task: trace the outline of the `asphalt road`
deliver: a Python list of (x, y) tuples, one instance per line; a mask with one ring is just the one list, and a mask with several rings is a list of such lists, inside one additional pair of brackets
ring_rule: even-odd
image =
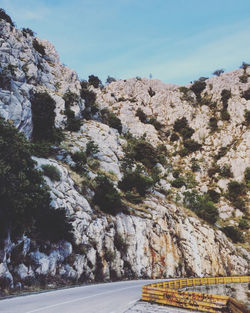
[(21, 296), (8, 299), (0, 300), (0, 313), (34, 313), (38, 312), (45, 313), (122, 313), (132, 306), (136, 301), (140, 299), (141, 293), (141, 286), (152, 282), (152, 280), (139, 280), (135, 281), (129, 281), (110, 283), (91, 285), (59, 290), (24, 296)]

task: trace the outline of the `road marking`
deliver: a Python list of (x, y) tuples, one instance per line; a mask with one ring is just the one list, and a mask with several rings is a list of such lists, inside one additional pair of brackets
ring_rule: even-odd
[(140, 285), (133, 286), (119, 289), (111, 291), (105, 292), (100, 293), (84, 297), (78, 298), (76, 299), (63, 302), (62, 302), (52, 305), (37, 309), (30, 311), (24, 312), (27, 313), (33, 313), (42, 311), (48, 309), (53, 308), (58, 306), (63, 305), (80, 301), (91, 298), (98, 296), (99, 296), (112, 293), (121, 291), (129, 289), (141, 287), (141, 283)]

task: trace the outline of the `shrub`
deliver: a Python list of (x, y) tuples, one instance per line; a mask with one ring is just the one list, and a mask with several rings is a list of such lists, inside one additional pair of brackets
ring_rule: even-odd
[(122, 130), (122, 125), (121, 121), (114, 113), (109, 111), (109, 110), (105, 108), (106, 109), (102, 109), (101, 112), (102, 122), (108, 125), (113, 128), (117, 129), (120, 134), (121, 134)]
[(26, 36), (28, 35), (26, 34), (28, 34), (33, 37), (35, 35), (33, 31), (29, 28), (22, 28), (23, 35)]
[(4, 9), (0, 8), (0, 19), (4, 20), (10, 24), (10, 25), (14, 26), (14, 24), (10, 16), (6, 13)]
[(45, 49), (45, 47), (36, 40), (38, 39), (34, 39), (33, 42), (33, 48), (39, 53), (43, 56), (46, 54)]
[(185, 148), (190, 152), (194, 152), (198, 150), (200, 150), (201, 146), (201, 144), (200, 144), (194, 140), (190, 139), (191, 140), (185, 140), (183, 143)]
[(143, 199), (141, 195), (140, 197), (140, 195), (136, 193), (136, 194), (130, 191), (127, 191), (125, 194), (125, 198), (130, 202), (136, 204), (137, 204), (141, 203)]
[(201, 99), (201, 92), (206, 88), (206, 84), (205, 80), (208, 78), (204, 78), (202, 76), (199, 80), (195, 81), (191, 87), (190, 86), (190, 90), (192, 90), (195, 94), (198, 101), (202, 100)]
[(229, 112), (225, 109), (224, 108), (221, 112), (221, 119), (227, 121), (229, 121), (230, 120), (230, 116)]
[(10, 72), (9, 72), (7, 68), (6, 68), (2, 69), (2, 70), (0, 74), (0, 88), (4, 90), (10, 90), (11, 88), (11, 80), (12, 76)]
[(250, 167), (247, 167), (244, 172), (244, 174), (245, 180), (247, 184), (250, 182)]
[(121, 212), (122, 206), (120, 194), (118, 192), (114, 187), (112, 182), (105, 176), (99, 174), (95, 180), (97, 184), (94, 197), (93, 202), (99, 206), (101, 210), (105, 212), (110, 214), (115, 215)]
[(250, 65), (250, 64), (246, 63), (247, 62), (242, 62), (242, 65), (239, 67), (242, 68), (245, 72), (246, 70)]
[(220, 76), (223, 72), (224, 74), (224, 70), (222, 69), (218, 69), (214, 71), (213, 74), (213, 75)]
[(250, 124), (250, 110), (245, 110), (244, 116), (245, 118), (245, 122), (248, 127)]
[(170, 137), (170, 141), (173, 142), (180, 140), (179, 139), (179, 138), (178, 134), (174, 133), (172, 133)]
[(0, 230), (2, 238), (6, 237), (8, 230), (10, 230), (12, 240), (25, 233), (29, 236), (34, 236), (42, 240), (49, 240), (54, 241), (66, 239), (70, 237), (71, 226), (66, 222), (65, 214), (51, 208), (50, 204), (51, 200), (49, 192), (40, 172), (35, 169), (35, 162), (31, 157), (31, 145), (26, 139), (23, 134), (19, 133), (15, 128), (0, 118), (0, 212)]
[(223, 104), (223, 108), (226, 109), (228, 105), (228, 101), (231, 97), (232, 96), (231, 91), (232, 90), (223, 89), (221, 93), (221, 100)]
[(183, 128), (180, 132), (180, 133), (185, 141), (186, 138), (187, 139), (191, 138), (194, 133), (195, 132), (193, 128), (189, 127), (187, 127)]
[(125, 174), (121, 181), (119, 181), (118, 186), (121, 190), (125, 191), (125, 192), (134, 190), (135, 189), (141, 196), (145, 196), (146, 192), (150, 188), (154, 185), (154, 183), (153, 179), (145, 175), (137, 168), (134, 172), (129, 172), (125, 173)]
[(116, 81), (116, 79), (114, 77), (108, 76), (106, 82), (106, 84), (109, 84)]
[(52, 181), (60, 181), (61, 177), (60, 171), (55, 166), (51, 165), (42, 165), (42, 168), (45, 176), (49, 177)]
[(213, 157), (217, 160), (218, 160), (227, 154), (228, 150), (228, 147), (226, 146), (222, 147), (221, 147), (218, 152), (218, 154)]
[(247, 220), (244, 218), (242, 218), (239, 222), (238, 226), (240, 227), (238, 228), (245, 230), (249, 229), (249, 225)]
[(98, 77), (94, 75), (90, 75), (88, 81), (89, 85), (91, 85), (95, 88), (98, 88), (102, 86), (102, 82), (101, 81)]
[(243, 92), (242, 97), (246, 99), (246, 100), (250, 100), (250, 87), (249, 89)]
[(128, 245), (123, 237), (120, 233), (116, 233), (114, 239), (114, 244), (117, 250), (124, 254), (126, 254), (128, 249)]
[(113, 262), (115, 259), (116, 255), (115, 251), (109, 250), (111, 249), (106, 249), (104, 255), (105, 260), (109, 263)]
[(148, 92), (150, 96), (151, 97), (152, 97), (156, 94), (155, 91), (153, 91), (151, 87), (150, 87), (148, 91)]
[(242, 83), (247, 83), (248, 81), (248, 75), (246, 74), (242, 74), (244, 75), (239, 76), (239, 81)]
[(184, 116), (183, 118), (177, 119), (174, 124), (173, 127), (173, 128), (176, 132), (180, 132), (182, 129), (187, 127), (188, 126), (188, 122), (186, 118)]
[(207, 195), (211, 201), (215, 202), (213, 203), (218, 203), (220, 199), (220, 193), (219, 193), (212, 189), (210, 189), (209, 191), (208, 189)]
[(245, 194), (245, 185), (236, 181), (233, 181), (229, 182), (227, 186), (228, 186), (228, 197), (233, 200), (237, 199), (240, 195), (241, 196)]
[(138, 108), (136, 112), (136, 116), (138, 116), (140, 121), (143, 123), (146, 123), (147, 121), (147, 117), (143, 110), (140, 108)]
[(179, 177), (175, 179), (176, 180), (171, 181), (171, 185), (176, 188), (181, 188), (181, 187), (186, 185), (185, 180), (183, 177)]
[(89, 156), (93, 156), (93, 155), (98, 153), (100, 151), (98, 145), (96, 144), (95, 143), (93, 140), (92, 140), (88, 141), (88, 142), (86, 146), (86, 155)]
[(87, 162), (87, 157), (85, 152), (81, 151), (77, 152), (76, 152), (71, 155), (72, 160), (76, 163), (75, 167), (73, 168), (77, 173), (82, 174), (85, 172), (85, 166)]
[(192, 172), (199, 172), (201, 169), (199, 164), (197, 160), (193, 159), (191, 161), (191, 166)]
[(220, 175), (223, 177), (224, 177), (228, 178), (233, 177), (232, 171), (231, 170), (230, 165), (226, 164), (225, 165), (221, 167), (220, 171)]
[(184, 193), (184, 203), (187, 207), (193, 211), (200, 217), (208, 222), (208, 223), (213, 224), (215, 223), (219, 216), (218, 210), (217, 209), (212, 201), (205, 195), (202, 196), (197, 194), (196, 192), (189, 192), (189, 191)]
[(211, 117), (213, 118), (210, 118), (209, 122), (209, 126), (212, 132), (213, 131), (214, 131), (218, 129), (217, 120), (215, 117)]
[(233, 226), (226, 226), (221, 229), (226, 235), (228, 237), (235, 243), (240, 242), (244, 242), (244, 238), (240, 231), (236, 228)]
[(45, 141), (53, 143), (57, 143), (61, 141), (63, 137), (59, 131), (55, 127), (55, 117), (56, 115), (54, 111), (55, 109), (55, 102), (53, 98), (49, 94), (45, 92), (40, 92), (35, 94), (31, 100), (32, 118), (33, 125), (32, 140), (35, 142)]

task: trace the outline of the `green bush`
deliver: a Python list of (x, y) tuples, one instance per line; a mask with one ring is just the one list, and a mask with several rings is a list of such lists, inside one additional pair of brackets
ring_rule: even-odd
[(71, 111), (71, 107), (79, 102), (79, 96), (76, 94), (68, 90), (64, 95), (63, 98), (65, 102), (65, 114), (67, 117), (67, 122), (66, 129), (70, 131), (79, 131), (81, 126), (81, 121), (75, 117), (75, 113), (72, 109)]
[(106, 82), (106, 84), (109, 84), (116, 81), (116, 79), (114, 77), (108, 76)]
[(205, 83), (206, 78), (202, 78), (204, 77), (201, 78), (193, 83), (194, 84), (190, 87), (190, 91), (191, 89), (195, 94), (198, 101), (202, 100), (201, 99), (201, 93), (206, 87), (206, 81)]
[(172, 133), (170, 137), (170, 141), (173, 142), (178, 141), (180, 137), (179, 138), (178, 134), (174, 133)]
[(194, 133), (195, 132), (193, 128), (189, 127), (187, 127), (183, 128), (180, 132), (180, 133), (182, 136), (184, 140), (191, 138)]
[(213, 75), (220, 76), (223, 72), (224, 74), (224, 70), (222, 69), (218, 69), (214, 71), (213, 74)]
[(171, 181), (171, 185), (176, 188), (181, 188), (181, 187), (186, 185), (185, 179), (183, 177), (179, 177), (175, 179), (176, 180)]
[(246, 99), (246, 100), (250, 100), (250, 88), (248, 89), (247, 90), (243, 92), (242, 97)]
[(222, 110), (221, 111), (221, 119), (225, 121), (229, 121), (230, 120), (230, 116), (229, 112), (225, 109), (224, 109)]
[(244, 172), (244, 174), (245, 180), (247, 184), (250, 182), (250, 167), (247, 167)]
[(96, 144), (95, 143), (93, 140), (91, 140), (87, 142), (86, 149), (86, 155), (88, 156), (92, 156), (96, 154), (100, 151), (98, 145)]
[(245, 185), (236, 181), (232, 181), (230, 182), (229, 182), (227, 186), (228, 186), (228, 197), (233, 200), (234, 200), (241, 196), (245, 194)]
[(211, 201), (215, 202), (213, 203), (218, 203), (220, 199), (220, 193), (219, 193), (212, 189), (211, 189), (207, 191), (207, 195)]
[(228, 106), (228, 101), (231, 97), (232, 96), (231, 91), (232, 90), (223, 89), (221, 93), (221, 100), (223, 104), (223, 109), (226, 110)]
[(147, 121), (147, 117), (143, 110), (140, 108), (138, 108), (136, 112), (136, 116), (138, 116), (140, 121), (143, 123), (146, 123)]
[(245, 118), (246, 125), (249, 126), (250, 124), (250, 110), (245, 110), (244, 116)]
[(249, 229), (249, 225), (247, 219), (243, 218), (239, 221), (239, 225), (238, 225), (240, 229), (247, 230)]
[(30, 236), (36, 237), (42, 240), (48, 240), (55, 241), (70, 238), (71, 227), (67, 222), (65, 216), (65, 212), (60, 212), (51, 208), (50, 204), (51, 200), (48, 188), (45, 184), (41, 173), (35, 169), (36, 162), (31, 159), (31, 145), (26, 139), (23, 134), (19, 133), (15, 128), (0, 118), (0, 234), (3, 239), (7, 236), (8, 231), (10, 231), (12, 240), (25, 233)]
[(233, 173), (232, 173), (230, 165), (226, 164), (225, 165), (221, 167), (220, 171), (220, 175), (223, 177), (229, 178), (233, 177)]
[(192, 172), (198, 172), (202, 169), (201, 168), (199, 164), (198, 161), (193, 158), (191, 161), (191, 168)]
[(117, 129), (120, 134), (121, 134), (122, 130), (122, 125), (121, 121), (114, 113), (109, 111), (109, 110), (105, 108), (106, 109), (102, 109), (101, 112), (102, 122), (108, 125), (113, 128)]
[(217, 120), (215, 117), (211, 117), (213, 118), (210, 118), (209, 122), (209, 126), (211, 130), (212, 131), (216, 131), (218, 129)]
[(10, 24), (11, 26), (15, 26), (10, 16), (6, 13), (4, 9), (0, 8), (0, 19), (4, 20)]
[(28, 35), (26, 34), (28, 34), (33, 37), (34, 36), (35, 36), (34, 32), (29, 28), (22, 28), (22, 32), (25, 37)]
[(239, 76), (239, 81), (242, 83), (247, 83), (248, 81), (248, 75), (246, 74), (242, 74), (244, 75)]
[(183, 118), (177, 119), (174, 124), (173, 127), (173, 128), (176, 132), (180, 132), (182, 129), (187, 127), (188, 126), (188, 122), (186, 118), (184, 116)]
[(240, 242), (244, 242), (244, 238), (240, 231), (236, 228), (233, 226), (226, 226), (221, 229), (226, 235), (228, 237), (235, 243)]
[(38, 39), (34, 39), (33, 42), (33, 48), (39, 53), (43, 56), (46, 54), (45, 49), (45, 47), (36, 40)]
[(126, 254), (128, 250), (128, 245), (123, 237), (120, 233), (116, 233), (114, 239), (114, 244), (117, 250), (124, 254)]
[(88, 82), (90, 86), (91, 84), (94, 88), (98, 88), (102, 86), (102, 82), (101, 81), (98, 77), (94, 75), (90, 75), (88, 79)]
[(148, 122), (148, 124), (152, 124), (155, 128), (155, 129), (159, 131), (163, 126), (158, 120), (157, 122), (157, 119), (153, 117), (154, 118), (150, 118)]
[(60, 181), (61, 177), (60, 171), (54, 166), (52, 165), (42, 165), (42, 168), (45, 176), (49, 177), (52, 181)]
[(42, 93), (40, 92), (35, 94), (31, 100), (32, 118), (33, 125), (32, 140), (35, 142), (45, 141), (53, 143), (59, 142), (61, 138), (58, 138), (58, 132), (55, 127), (55, 115), (56, 117), (55, 110), (56, 104), (53, 98), (46, 92)]
[(87, 156), (85, 152), (81, 151), (71, 154), (72, 161), (73, 160), (76, 164), (73, 169), (75, 171), (80, 174), (81, 174), (85, 173), (86, 169), (85, 168), (87, 161)]
[(93, 202), (99, 206), (101, 210), (107, 213), (114, 215), (118, 214), (122, 209), (121, 197), (119, 193), (115, 188), (112, 183), (107, 177), (99, 174), (95, 180), (97, 185), (95, 192), (94, 199), (93, 197)]
[(194, 140), (190, 139), (191, 140), (185, 140), (183, 143), (185, 148), (190, 152), (194, 152), (198, 150), (200, 150), (201, 146), (201, 144), (200, 144)]
[(152, 178), (145, 175), (140, 172), (141, 171), (135, 170), (137, 171), (125, 173), (124, 177), (122, 179), (118, 184), (118, 187), (125, 192), (134, 190), (135, 189), (141, 196), (145, 196), (145, 195), (149, 188), (151, 188), (154, 184), (154, 182)]
[(218, 154), (214, 156), (215, 160), (218, 160), (227, 154), (228, 150), (228, 147), (226, 146), (222, 147), (221, 147), (218, 152)]
[(209, 223), (211, 224), (215, 224), (219, 216), (218, 210), (212, 201), (205, 195), (199, 195), (195, 192), (189, 192), (189, 191), (184, 193), (184, 205), (193, 211), (201, 218), (205, 220)]

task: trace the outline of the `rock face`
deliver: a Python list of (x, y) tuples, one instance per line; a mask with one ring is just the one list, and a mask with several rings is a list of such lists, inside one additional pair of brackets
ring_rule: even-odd
[[(32, 285), (43, 277), (56, 281), (95, 281), (130, 278), (223, 275), (237, 275), (247, 273), (249, 254), (243, 247), (234, 245), (220, 229), (225, 223), (238, 226), (239, 220), (247, 215), (248, 200), (245, 200), (245, 210), (234, 207), (225, 195), (228, 183), (233, 180), (243, 182), (246, 168), (249, 164), (249, 128), (245, 120), (246, 110), (250, 110), (250, 101), (242, 97), (242, 93), (250, 87), (250, 83), (242, 83), (239, 79), (242, 75), (249, 76), (250, 67), (208, 79), (200, 95), (196, 95), (188, 86), (182, 89), (175, 85), (165, 84), (157, 80), (135, 79), (113, 82), (103, 88), (89, 87), (96, 95), (97, 114), (84, 120), (86, 99), (81, 99), (81, 85), (76, 73), (60, 63), (58, 55), (52, 45), (10, 26), (6, 21), (0, 21), (0, 52), (1, 78), (0, 99), (0, 115), (11, 122), (30, 139), (32, 134), (31, 96), (38, 91), (47, 91), (56, 102), (56, 112), (55, 126), (64, 129), (66, 121), (64, 94), (69, 90), (80, 98), (71, 108), (82, 121), (81, 129), (77, 132), (65, 132), (65, 139), (57, 149), (54, 157), (49, 159), (34, 157), (38, 169), (42, 169), (42, 165), (53, 165), (60, 174), (60, 181), (52, 181), (49, 177), (43, 176), (50, 189), (53, 208), (65, 208), (68, 220), (72, 223), (74, 239), (71, 243), (64, 241), (54, 244), (47, 242), (42, 244), (32, 238), (23, 237), (13, 243), (9, 238), (5, 240), (4, 247), (0, 252), (0, 281), (10, 286)], [(156, 148), (164, 146), (166, 150), (164, 160), (155, 164), (159, 178), (140, 203), (132, 203), (118, 187), (118, 183), (124, 176), (123, 162), (129, 142), (129, 133), (138, 138), (142, 136)], [(98, 174), (106, 175), (122, 195), (126, 210), (114, 216), (103, 212), (94, 204), (95, 180)], [(213, 227), (184, 207), (186, 193), (196, 192), (203, 196), (211, 188), (221, 196), (217, 206), (220, 218)], [(183, 147), (185, 140), (181, 139), (175, 141), (171, 139), (175, 122), (185, 116), (193, 131), (190, 138), (201, 145), (199, 149), (186, 153), (178, 153)], [(84, 174), (75, 172), (72, 156), (76, 151), (85, 151), (91, 140), (99, 149), (87, 156)], [(102, 120), (101, 113), (105, 108), (120, 118), (122, 125), (122, 134)], [(226, 109), (221, 99), (222, 89), (231, 90)], [(34, 47), (34, 39), (45, 48), (45, 55), (39, 53)], [(180, 174), (186, 182), (178, 187), (172, 183)], [(209, 122), (213, 116), (218, 120), (217, 126), (212, 132)], [(219, 118), (223, 109), (230, 113), (230, 120)], [(140, 108), (146, 116), (143, 121), (137, 116)], [(217, 167), (211, 176), (207, 171), (212, 167)], [(197, 171), (192, 171), (194, 162), (200, 167)], [(223, 172), (225, 166), (230, 168), (230, 175)], [(221, 148), (225, 148), (218, 158)], [(244, 230), (245, 239), (248, 233)], [(179, 132), (179, 137), (185, 136)]]

